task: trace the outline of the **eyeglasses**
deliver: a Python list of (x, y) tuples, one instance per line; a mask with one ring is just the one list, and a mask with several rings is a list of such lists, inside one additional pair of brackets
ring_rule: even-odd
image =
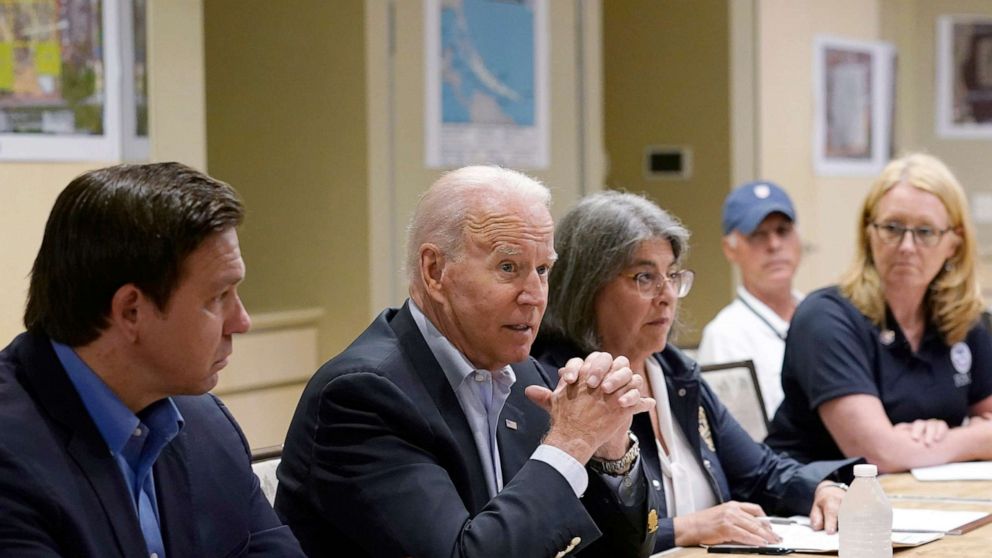
[(888, 244), (900, 244), (907, 232), (911, 233), (913, 239), (916, 244), (928, 247), (932, 247), (938, 244), (943, 235), (953, 230), (953, 226), (942, 230), (927, 226), (915, 227), (908, 227), (898, 222), (880, 223), (874, 222), (870, 225), (874, 227), (882, 241)]
[(692, 288), (695, 273), (691, 270), (682, 270), (665, 274), (653, 272), (641, 272), (623, 275), (633, 280), (641, 297), (648, 299), (652, 299), (658, 296), (667, 284), (671, 284), (678, 298), (684, 298)]

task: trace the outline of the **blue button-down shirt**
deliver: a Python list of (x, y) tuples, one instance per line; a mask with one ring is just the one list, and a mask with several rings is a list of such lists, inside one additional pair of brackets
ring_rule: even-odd
[(119, 467), (131, 495), (149, 553), (162, 558), (166, 556), (162, 537), (152, 468), (161, 451), (179, 432), (183, 424), (183, 418), (173, 402), (168, 398), (155, 402), (135, 415), (70, 347), (53, 341), (52, 345), (58, 358)]

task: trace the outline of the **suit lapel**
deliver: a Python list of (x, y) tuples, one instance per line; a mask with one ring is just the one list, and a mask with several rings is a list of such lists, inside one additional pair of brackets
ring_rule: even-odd
[(698, 407), (699, 397), (699, 381), (693, 378), (675, 378), (664, 359), (659, 359), (664, 369), (669, 395), (669, 400), (674, 420), (678, 422), (689, 444), (694, 450), (695, 455), (700, 459), (700, 443)]
[(167, 554), (171, 556), (195, 556), (203, 554), (196, 548), (196, 529), (191, 512), (193, 508), (190, 482), (187, 465), (181, 448), (185, 446), (185, 437), (181, 431), (174, 440), (163, 449), (154, 467), (156, 489), (162, 534)]
[(147, 549), (130, 494), (127, 488), (117, 465), (104, 446), (100, 455), (94, 452), (98, 449), (84, 436), (75, 435), (67, 446), (67, 451), (82, 471), (100, 502), (107, 519), (114, 532), (121, 554), (126, 556), (147, 554)]
[(47, 338), (25, 334), (20, 359), (30, 371), (22, 369), (21, 382), (28, 386), (33, 395), (45, 412), (61, 425), (66, 435), (66, 450), (85, 476), (101, 506), (114, 532), (120, 553), (126, 556), (147, 554), (147, 550), (130, 494), (118, 466), (56, 356)]
[(409, 310), (407, 302), (395, 315), (389, 323), (406, 355), (413, 370), (435, 405), (439, 420), (446, 426), (457, 449), (455, 457), (462, 467), (457, 470), (448, 470), (452, 475), (454, 483), (461, 494), (466, 505), (473, 514), (481, 510), (489, 500), (487, 484), (473, 436), (463, 411), (448, 381), (419, 330)]
[(546, 387), (548, 383), (539, 374), (535, 363), (528, 361), (514, 366), (516, 381), (504, 406), (497, 424), (497, 436), (504, 481), (508, 483), (526, 463), (548, 429), (550, 418), (545, 411), (528, 400), (523, 391), (528, 385), (538, 385)]
[(531, 427), (527, 417), (516, 404), (512, 404), (508, 399), (501, 413), (497, 428), (497, 436), (500, 458), (500, 462), (503, 474), (504, 483), (508, 483), (522, 467), (533, 451), (535, 446), (528, 449), (524, 443), (526, 437), (525, 433), (529, 432)]

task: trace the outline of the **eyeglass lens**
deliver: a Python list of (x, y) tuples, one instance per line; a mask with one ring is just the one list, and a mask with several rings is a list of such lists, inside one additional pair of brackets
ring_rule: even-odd
[(908, 227), (900, 223), (872, 223), (881, 236), (882, 240), (890, 244), (903, 242), (902, 241), (908, 231), (915, 243), (930, 247), (936, 245), (939, 240), (948, 229), (940, 230), (929, 227)]
[(694, 273), (690, 270), (684, 270), (669, 274), (659, 274), (654, 281), (637, 281), (639, 292), (644, 298), (653, 298), (658, 296), (669, 282), (670, 282), (678, 298), (683, 298), (689, 293), (694, 279)]

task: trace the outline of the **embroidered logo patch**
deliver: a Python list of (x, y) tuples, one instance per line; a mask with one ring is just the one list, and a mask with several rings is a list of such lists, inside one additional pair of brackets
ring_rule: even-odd
[(951, 347), (950, 353), (950, 357), (952, 365), (957, 372), (954, 376), (954, 382), (956, 387), (963, 387), (971, 384), (971, 378), (970, 371), (972, 364), (972, 354), (969, 346), (963, 342), (958, 342)]
[(886, 346), (890, 345), (894, 342), (895, 338), (895, 332), (892, 330), (886, 329), (881, 331), (879, 335), (879, 339), (882, 344)]
[(960, 373), (969, 372), (972, 365), (972, 354), (969, 346), (963, 342), (958, 342), (951, 347), (950, 356), (952, 364), (955, 370)]
[(711, 431), (705, 412), (701, 405), (698, 409), (699, 435), (711, 452), (716, 452), (716, 450)]

